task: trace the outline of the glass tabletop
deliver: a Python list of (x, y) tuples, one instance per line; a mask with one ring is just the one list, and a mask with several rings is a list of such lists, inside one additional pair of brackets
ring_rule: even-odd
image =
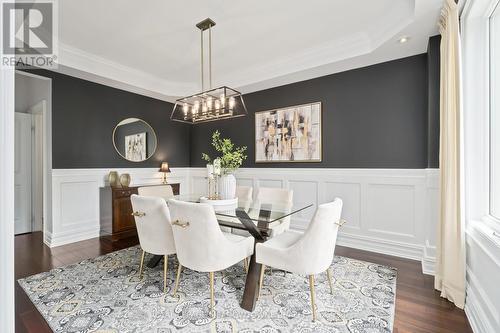
[(295, 204), (291, 205), (287, 203), (277, 203), (279, 202), (268, 203), (250, 199), (248, 200), (235, 199), (231, 200), (211, 200), (202, 195), (191, 194), (187, 195), (177, 195), (173, 198), (177, 200), (196, 203), (206, 203), (212, 205), (218, 218), (243, 219), (251, 220), (256, 222), (271, 223), (287, 217), (309, 208), (313, 206), (313, 204)]

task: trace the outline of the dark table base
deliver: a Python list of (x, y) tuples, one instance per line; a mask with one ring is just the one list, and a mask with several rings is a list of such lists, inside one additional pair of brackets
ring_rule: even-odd
[(163, 258), (163, 256), (161, 255), (155, 255), (148, 261), (147, 266), (147, 267), (152, 268), (156, 267)]

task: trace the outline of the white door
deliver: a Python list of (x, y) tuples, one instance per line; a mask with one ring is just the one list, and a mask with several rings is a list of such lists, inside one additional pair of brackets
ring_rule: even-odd
[(32, 123), (33, 127), (32, 134), (32, 177), (31, 181), (32, 185), (32, 231), (43, 231), (43, 216), (44, 210), (43, 206), (44, 202), (44, 187), (43, 176), (45, 153), (43, 149), (44, 143), (44, 118), (46, 110), (46, 100), (41, 101), (29, 109), (29, 112), (32, 116)]
[(15, 234), (31, 232), (32, 209), (31, 202), (32, 195), (31, 192), (31, 167), (32, 163), (31, 159), (32, 153), (31, 147), (32, 143), (32, 118), (31, 114), (20, 113), (16, 112), (15, 115), (15, 198)]

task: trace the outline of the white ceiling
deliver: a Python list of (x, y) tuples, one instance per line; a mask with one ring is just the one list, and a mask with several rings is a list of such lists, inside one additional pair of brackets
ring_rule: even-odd
[[(216, 0), (205, 1), (193, 0), (174, 1), (156, 0), (143, 1), (119, 0), (65, 0), (59, 2), (59, 55), (60, 71), (102, 83), (168, 100), (176, 96), (192, 94), (200, 91), (200, 36), (195, 24), (208, 16), (217, 23), (213, 30), (213, 66), (214, 86), (225, 85), (248, 92), (262, 89), (425, 52), (428, 37), (437, 34), (436, 24), (442, 2), (438, 0), (256, 0), (252, 1)], [(396, 41), (403, 35), (411, 37), (408, 43), (401, 44)]]

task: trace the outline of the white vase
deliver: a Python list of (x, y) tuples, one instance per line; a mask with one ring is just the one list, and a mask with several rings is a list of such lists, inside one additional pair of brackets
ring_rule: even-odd
[(236, 194), (236, 179), (233, 174), (225, 174), (220, 177), (219, 182), (219, 193), (220, 197), (224, 200), (229, 199), (234, 199)]

